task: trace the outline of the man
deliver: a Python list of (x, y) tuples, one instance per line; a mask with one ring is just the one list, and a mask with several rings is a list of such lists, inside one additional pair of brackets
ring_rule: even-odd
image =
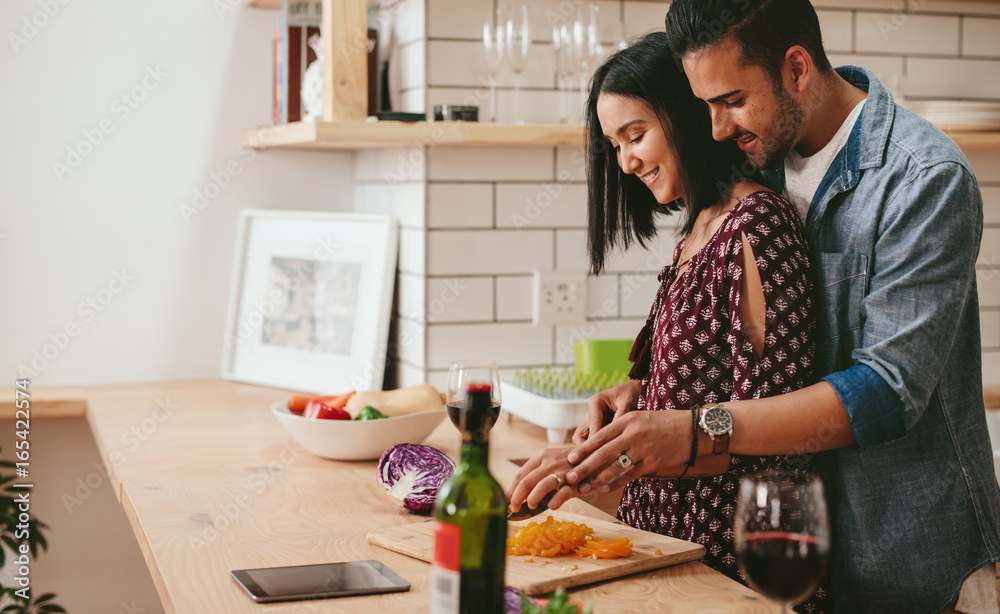
[[(700, 459), (719, 451), (740, 454), (776, 454), (826, 451), (819, 456), (832, 520), (833, 556), (828, 585), (837, 612), (998, 612), (993, 562), (1000, 560), (1000, 492), (993, 470), (982, 395), (981, 358), (975, 266), (982, 230), (982, 203), (978, 185), (961, 150), (935, 127), (897, 105), (871, 72), (859, 67), (832, 68), (824, 54), (816, 13), (807, 0), (673, 0), (666, 18), (667, 33), (697, 96), (708, 103), (716, 140), (735, 139), (752, 167), (763, 171), (772, 188), (784, 191), (804, 216), (816, 274), (823, 381), (779, 397), (730, 403), (712, 412), (717, 426), (703, 423), (697, 450)], [(644, 474), (675, 475), (692, 447), (688, 412), (636, 412), (634, 395), (627, 390), (593, 400), (569, 461), (577, 464), (551, 505), (596, 487), (606, 492)], [(730, 432), (719, 426), (725, 413), (732, 417)]]

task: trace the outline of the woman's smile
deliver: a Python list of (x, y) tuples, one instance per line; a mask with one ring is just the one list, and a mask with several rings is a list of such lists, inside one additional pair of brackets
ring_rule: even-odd
[(665, 204), (682, 197), (680, 189), (680, 161), (675, 149), (668, 141), (661, 121), (647, 102), (631, 97), (602, 93), (597, 100), (596, 109), (602, 130), (609, 144), (615, 150), (619, 165), (624, 173), (635, 175), (651, 191), (658, 202)]

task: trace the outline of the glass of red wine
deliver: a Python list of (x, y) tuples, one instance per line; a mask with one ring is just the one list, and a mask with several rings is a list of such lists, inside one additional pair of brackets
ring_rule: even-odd
[(781, 604), (783, 612), (809, 598), (819, 585), (825, 575), (830, 553), (829, 522), (823, 486), (818, 476), (806, 472), (786, 471), (771, 471), (745, 476), (741, 480), (739, 501), (737, 506), (735, 536), (740, 567), (753, 588)]
[[(446, 402), (448, 414), (453, 424), (463, 433), (463, 437), (485, 438), (499, 417), (501, 403), (499, 375), (495, 362), (486, 360), (460, 360), (451, 363), (446, 392)], [(484, 411), (478, 411), (472, 416), (466, 409), (466, 394), (470, 385), (489, 385), (491, 392), (491, 400), (489, 408)]]

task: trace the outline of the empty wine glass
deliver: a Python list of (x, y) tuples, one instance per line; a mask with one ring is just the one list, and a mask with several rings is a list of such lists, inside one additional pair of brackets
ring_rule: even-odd
[(593, 72), (601, 62), (604, 51), (600, 40), (599, 17), (599, 5), (589, 4), (585, 13), (583, 7), (578, 7), (576, 23), (574, 25), (574, 33), (575, 53), (578, 57), (580, 85), (580, 109), (585, 106), (587, 91), (587, 84)]
[(497, 9), (484, 21), (482, 42), (484, 55), (488, 72), (490, 104), (490, 122), (496, 122), (496, 77), (502, 65), (504, 58), (504, 46), (506, 23), (502, 9)]
[(515, 91), (514, 124), (520, 124), (525, 123), (520, 113), (520, 83), (521, 75), (526, 65), (532, 42), (528, 5), (522, 3), (518, 8), (511, 10), (508, 15), (506, 29), (505, 50), (507, 61), (515, 75)]
[[(485, 437), (499, 417), (501, 403), (499, 375), (496, 363), (488, 360), (462, 360), (451, 362), (446, 391), (447, 412), (452, 422), (462, 433), (464, 437)], [(486, 385), (490, 387), (491, 397), (490, 407), (486, 412), (478, 415), (469, 415), (466, 406), (466, 396), (470, 385)]]
[(753, 587), (781, 604), (783, 612), (810, 597), (819, 585), (825, 573), (830, 553), (829, 523), (822, 482), (816, 475), (803, 472), (773, 471), (744, 476), (741, 481), (736, 516), (735, 536), (740, 567)]

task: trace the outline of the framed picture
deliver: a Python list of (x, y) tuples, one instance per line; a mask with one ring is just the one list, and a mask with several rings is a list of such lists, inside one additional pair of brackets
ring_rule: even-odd
[(259, 210), (245, 210), (240, 217), (237, 244), (224, 343), (222, 373), (228, 379), (307, 392), (332, 394), (353, 390), (381, 389), (384, 370), (398, 242), (398, 224), (388, 216), (333, 213)]

